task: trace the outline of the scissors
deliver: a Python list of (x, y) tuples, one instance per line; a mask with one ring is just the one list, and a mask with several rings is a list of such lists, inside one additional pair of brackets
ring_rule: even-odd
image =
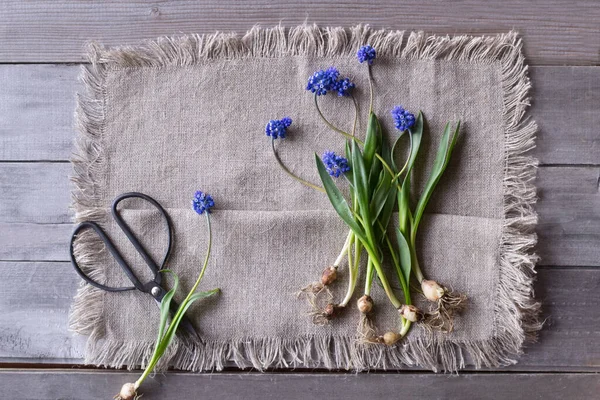
[[(134, 290), (138, 290), (153, 297), (159, 307), (167, 291), (162, 285), (162, 276), (160, 272), (164, 267), (171, 253), (173, 229), (171, 221), (167, 213), (159, 203), (148, 195), (136, 191), (119, 195), (113, 201), (111, 209), (112, 216), (120, 228), (127, 237), (153, 274), (153, 278), (149, 281), (144, 283), (137, 278), (132, 269), (124, 259), (101, 227), (94, 222), (85, 221), (76, 226), (72, 234), (70, 244), (70, 258), (73, 266), (80, 277), (90, 284), (102, 290), (109, 292), (120, 292)], [(136, 237), (129, 226), (123, 219), (117, 208), (120, 202), (130, 198), (139, 198), (153, 205), (162, 215), (167, 226), (168, 236), (168, 246), (160, 268), (154, 261)], [(76, 235), (86, 228), (90, 228), (94, 230), (134, 286), (116, 287), (106, 286), (89, 277), (79, 266), (74, 255), (74, 244)], [(198, 335), (190, 321), (184, 316), (179, 326), (198, 340)], [(170, 305), (171, 318), (180, 306), (172, 299)]]

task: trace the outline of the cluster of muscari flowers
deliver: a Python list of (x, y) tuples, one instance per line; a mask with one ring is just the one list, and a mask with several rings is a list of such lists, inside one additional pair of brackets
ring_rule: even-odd
[(415, 123), (415, 116), (407, 110), (406, 110), (401, 106), (395, 106), (391, 111), (392, 117), (393, 117), (396, 129), (401, 130), (399, 131), (404, 131), (412, 127)]
[(366, 62), (370, 65), (372, 65), (376, 57), (376, 51), (372, 46), (368, 45), (364, 45), (358, 50), (357, 55), (358, 61), (361, 63)]
[(339, 72), (335, 67), (331, 67), (326, 70), (320, 70), (316, 72), (309, 78), (306, 89), (319, 96), (325, 95), (330, 91), (337, 92), (338, 96), (347, 96), (350, 94), (350, 90), (354, 88), (355, 84), (348, 78), (339, 79)]
[(333, 90), (337, 91), (339, 97), (340, 96), (349, 96), (350, 92), (350, 90), (354, 88), (355, 84), (351, 82), (349, 78), (343, 78), (345, 79), (338, 80), (334, 86)]
[(214, 206), (214, 202), (212, 197), (208, 194), (201, 191), (196, 191), (194, 196), (192, 200), (192, 207), (195, 212), (201, 215), (205, 212), (210, 213), (210, 209)]
[(325, 166), (328, 173), (333, 177), (337, 178), (343, 173), (349, 172), (350, 170), (347, 159), (341, 156), (337, 155), (332, 151), (327, 151), (322, 155), (322, 160)]
[(275, 139), (279, 138), (284, 139), (286, 135), (287, 129), (292, 123), (291, 118), (285, 117), (280, 120), (270, 120), (265, 127), (265, 131), (266, 135)]

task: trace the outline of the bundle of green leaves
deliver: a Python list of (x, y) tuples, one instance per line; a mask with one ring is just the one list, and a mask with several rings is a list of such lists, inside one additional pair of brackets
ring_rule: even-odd
[[(312, 306), (313, 323), (326, 324), (347, 306), (355, 294), (359, 276), (365, 276), (364, 291), (356, 303), (361, 315), (359, 324), (362, 340), (369, 343), (382, 343), (393, 345), (408, 333), (412, 323), (422, 322), (428, 327), (448, 332), (452, 330), (454, 314), (463, 308), (467, 296), (454, 293), (436, 282), (425, 278), (419, 264), (416, 249), (418, 229), (428, 203), (447, 166), (458, 138), (460, 123), (446, 124), (429, 177), (421, 193), (413, 193), (414, 187), (411, 182), (420, 148), (424, 129), (424, 116), (420, 111), (416, 116), (398, 105), (391, 112), (399, 133), (391, 146), (373, 109), (373, 83), (371, 69), (376, 57), (376, 50), (367, 44), (358, 51), (358, 61), (367, 64), (369, 79), (370, 104), (364, 141), (355, 136), (359, 116), (358, 105), (351, 91), (355, 86), (348, 77), (341, 79), (338, 70), (333, 67), (315, 72), (308, 80), (307, 90), (313, 93), (317, 112), (324, 123), (334, 131), (342, 135), (345, 141), (345, 158), (328, 150), (321, 158), (315, 153), (316, 164), (322, 187), (297, 176), (286, 167), (277, 154), (274, 143), (276, 139), (283, 139), (292, 123), (289, 117), (268, 122), (265, 134), (270, 137), (274, 156), (286, 173), (301, 183), (326, 194), (336, 212), (350, 230), (341, 251), (334, 263), (323, 271), (320, 281), (312, 283), (301, 290)], [(319, 106), (319, 98), (329, 92), (351, 99), (355, 107), (355, 116), (352, 130), (348, 132), (332, 124), (324, 115)], [(371, 291), (374, 281), (380, 284), (391, 304), (399, 313), (398, 329), (379, 335), (368, 316), (374, 307)], [(335, 303), (328, 287), (337, 280), (338, 270), (345, 258), (348, 263), (348, 288), (343, 299)], [(424, 313), (414, 306), (411, 297), (411, 279), (416, 279), (425, 298), (434, 303)], [(398, 164), (394, 155), (403, 138), (408, 138), (407, 156), (404, 164)], [(342, 177), (349, 189), (350, 198), (346, 199), (335, 181)], [(398, 282), (402, 292), (401, 301), (395, 289), (394, 280)], [(383, 252), (391, 254), (391, 263), (384, 263)], [(327, 294), (327, 302), (323, 307), (319, 298), (322, 293)], [(393, 212), (397, 212), (397, 225), (392, 222)], [(415, 206), (410, 205), (412, 198), (419, 198)], [(360, 262), (364, 252), (366, 261)], [(367, 268), (362, 275), (360, 268)]]

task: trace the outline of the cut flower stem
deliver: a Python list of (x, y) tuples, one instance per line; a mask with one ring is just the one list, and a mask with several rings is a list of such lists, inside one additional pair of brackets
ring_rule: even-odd
[[(318, 97), (315, 93), (314, 100), (315, 106), (319, 115), (324, 123), (331, 129), (336, 132), (341, 134), (348, 139), (353, 140), (357, 140), (360, 144), (364, 143), (354, 135), (354, 128), (353, 129), (353, 135), (335, 126), (325, 117), (320, 108), (318, 102)], [(355, 110), (355, 118), (354, 127), (356, 126), (357, 117), (358, 111), (358, 105), (354, 100)]]
[(275, 148), (275, 143), (274, 145), (275, 140), (273, 137), (271, 140), (271, 145), (274, 156), (276, 160), (279, 165), (283, 170), (285, 172), (291, 177), (297, 181), (304, 185), (320, 192), (325, 193), (325, 189), (317, 185), (311, 183), (299, 177), (290, 171), (281, 160)]
[(208, 239), (207, 250), (203, 265), (197, 279), (168, 324), (171, 300), (173, 297), (178, 286), (179, 280), (177, 276), (169, 270), (160, 271), (171, 273), (174, 278), (174, 283), (172, 288), (166, 293), (161, 302), (160, 307), (161, 314), (156, 344), (151, 358), (138, 380), (133, 383), (127, 383), (122, 387), (120, 393), (114, 398), (120, 400), (132, 400), (138, 397), (137, 391), (147, 377), (151, 374), (169, 346), (175, 338), (178, 327), (186, 312), (193, 303), (199, 299), (208, 297), (218, 293), (221, 289), (215, 289), (204, 292), (195, 292), (202, 280), (208, 265), (212, 246), (212, 232), (209, 208), (214, 205), (210, 196), (202, 197), (204, 203), (195, 210), (200, 214), (204, 213), (206, 216), (208, 235)]

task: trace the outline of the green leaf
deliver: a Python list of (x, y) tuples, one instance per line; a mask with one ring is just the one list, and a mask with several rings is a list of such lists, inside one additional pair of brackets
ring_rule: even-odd
[(385, 135), (385, 131), (380, 126), (381, 135), (381, 139), (380, 150), (379, 152), (381, 156), (385, 161), (388, 165), (393, 167), (391, 151), (391, 149), (388, 144), (387, 135)]
[(423, 120), (423, 114), (419, 111), (414, 125), (410, 130), (410, 134), (412, 138), (412, 143), (410, 157), (408, 163), (406, 175), (406, 179), (410, 174), (419, 151), (422, 138), (424, 121)]
[(399, 226), (401, 231), (408, 236), (409, 225), (411, 224), (412, 216), (410, 208), (410, 196), (411, 174), (420, 146), (423, 132), (424, 119), (423, 114), (419, 111), (414, 125), (410, 130), (412, 144), (411, 149), (410, 157), (408, 162), (406, 174), (402, 185), (402, 189), (398, 195), (399, 219)]
[(400, 191), (397, 193), (398, 199), (398, 208), (399, 228), (403, 233), (407, 235), (409, 234), (410, 219), (410, 201), (409, 203), (410, 195), (410, 177), (407, 177), (404, 181)]
[(381, 141), (381, 131), (379, 122), (376, 116), (373, 112), (370, 112), (369, 119), (367, 127), (367, 131), (364, 144), (363, 157), (366, 170), (370, 170), (375, 154), (378, 150), (379, 144)]
[(350, 141), (346, 141), (345, 144), (345, 150), (346, 158), (350, 167), (352, 166), (351, 161), (352, 161), (352, 157), (350, 145)]
[(160, 356), (161, 356), (174, 339), (178, 327), (186, 312), (193, 303), (197, 300), (201, 298), (208, 297), (213, 295), (219, 293), (220, 289), (214, 289), (210, 291), (196, 293), (190, 297), (187, 302), (181, 304), (180, 307), (167, 331), (167, 332), (161, 341), (159, 346)]
[(429, 179), (438, 173), (444, 164), (448, 148), (450, 132), (451, 130), (449, 122), (445, 126), (444, 131), (440, 140), (440, 144), (439, 144), (437, 153), (432, 166), (432, 171), (430, 175)]
[(383, 166), (380, 160), (376, 156), (372, 163), (370, 168), (368, 182), (369, 182), (368, 187), (368, 191), (370, 197), (376, 190), (381, 178), (381, 174)]
[(381, 212), (386, 203), (390, 189), (392, 185), (391, 181), (392, 177), (384, 169), (380, 174), (380, 178), (371, 200), (370, 208), (370, 212), (374, 220), (376, 220)]
[[(217, 294), (222, 290), (220, 289), (212, 289), (214, 290), (209, 290), (202, 292), (194, 293), (190, 298), (190, 303), (191, 303), (197, 300), (203, 299), (207, 297), (213, 296)], [(187, 308), (183, 310), (187, 310)]]
[(174, 283), (172, 288), (165, 294), (160, 304), (160, 319), (157, 340), (155, 345), (155, 349), (159, 344), (164, 334), (170, 315), (170, 307), (171, 301), (176, 291), (179, 284), (179, 279), (177, 275), (172, 271), (167, 269), (159, 272), (168, 273), (172, 275), (174, 279)]
[(352, 153), (353, 177), (355, 193), (363, 221), (364, 228), (368, 231), (370, 228), (372, 220), (370, 214), (368, 188), (368, 178), (362, 154), (355, 141), (352, 142)]
[[(396, 195), (397, 189), (395, 185), (392, 185), (389, 190), (387, 196), (388, 196), (377, 220), (377, 224), (379, 228), (378, 233), (381, 233), (377, 237), (377, 242), (382, 244), (387, 237), (386, 237), (389, 224), (393, 211), (396, 199)], [(391, 256), (394, 257), (394, 255)]]
[(415, 215), (413, 224), (412, 235), (416, 235), (417, 229), (425, 209), (432, 195), (435, 188), (439, 182), (443, 173), (448, 165), (452, 152), (456, 144), (460, 127), (460, 120), (453, 131), (451, 130), (449, 122), (446, 126), (440, 142), (431, 173), (425, 186), (415, 210)]
[(390, 152), (390, 159), (389, 161), (384, 157), (386, 160), (394, 169), (398, 173), (399, 169), (396, 164), (394, 155), (396, 150), (396, 148), (401, 139), (404, 135), (404, 131), (399, 134), (401, 135), (397, 137), (392, 146)]
[(396, 185), (392, 185), (388, 193), (388, 197), (382, 210), (380, 214), (380, 218), (379, 220), (383, 226), (387, 229), (390, 220), (393, 213), (397, 192), (397, 188)]
[(402, 232), (398, 228), (396, 233), (399, 251), (399, 255), (400, 265), (405, 279), (407, 283), (410, 282), (410, 276), (412, 267), (411, 258), (411, 253), (409, 245), (406, 238)]
[(319, 156), (315, 152), (315, 158), (317, 166), (318, 172), (329, 199), (332, 205), (340, 217), (359, 238), (364, 239), (365, 235), (363, 231), (355, 220), (352, 212), (346, 200), (335, 184)]

